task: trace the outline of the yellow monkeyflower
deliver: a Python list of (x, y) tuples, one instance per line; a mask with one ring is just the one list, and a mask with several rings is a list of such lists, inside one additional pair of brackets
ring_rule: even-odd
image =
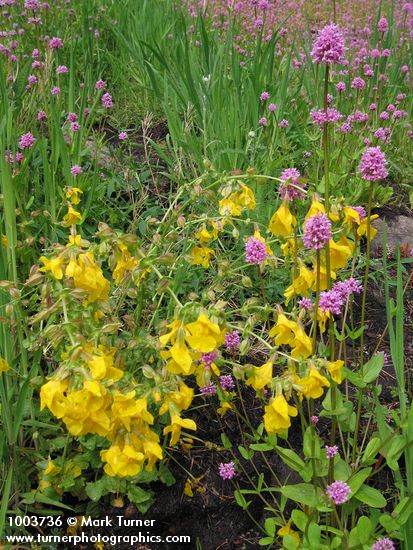
[(318, 213), (325, 213), (325, 209), (324, 205), (320, 202), (317, 196), (318, 195), (314, 195), (311, 206), (310, 207), (305, 217), (305, 218), (309, 218)]
[(291, 213), (288, 207), (286, 202), (283, 202), (276, 212), (273, 215), (270, 221), (269, 225), (269, 229), (272, 234), (276, 236), (288, 237), (293, 233), (293, 229), (296, 224), (296, 219)]
[(234, 409), (233, 408), (232, 404), (229, 402), (228, 402), (225, 401), (220, 403), (220, 407), (217, 409), (217, 413), (222, 417), (230, 410)]
[(188, 324), (186, 326), (187, 331), (186, 340), (192, 349), (205, 353), (211, 352), (218, 347), (224, 342), (225, 335), (225, 331), (220, 329), (219, 325), (210, 321), (205, 314), (200, 314), (196, 321)]
[(291, 417), (297, 416), (298, 412), (296, 407), (289, 405), (282, 393), (273, 398), (269, 405), (265, 405), (264, 422), (264, 426), (268, 434), (283, 434), (291, 425)]
[(195, 238), (202, 244), (206, 243), (210, 241), (212, 237), (211, 233), (207, 230), (205, 226), (204, 226), (195, 234)]
[(131, 419), (136, 417), (149, 424), (153, 424), (154, 419), (151, 413), (147, 412), (147, 402), (145, 398), (137, 399), (135, 397), (135, 391), (132, 391), (125, 394), (117, 392), (113, 394), (113, 402), (111, 408), (111, 419), (115, 426), (121, 424), (129, 433), (131, 430)]
[(44, 476), (49, 475), (54, 476), (61, 472), (61, 468), (55, 465), (49, 455), (47, 466), (43, 473)]
[(295, 335), (295, 331), (297, 327), (297, 323), (288, 319), (287, 318), (284, 313), (279, 313), (276, 324), (269, 332), (269, 336), (275, 338), (275, 344), (278, 346), (286, 344), (291, 345), (294, 343)]
[(40, 394), (40, 410), (43, 410), (46, 406), (56, 418), (61, 418), (64, 416), (66, 408), (66, 398), (65, 393), (68, 388), (68, 382), (66, 381), (51, 379), (41, 387)]
[(1, 357), (0, 358), (0, 373), (4, 373), (8, 371), (10, 368), (9, 364), (8, 363), (5, 358)]
[(296, 295), (308, 296), (311, 287), (314, 281), (314, 275), (302, 262), (300, 266), (299, 274), (293, 281), (291, 285), (285, 290), (284, 295), (286, 299), (287, 306), (292, 297)]
[(87, 303), (108, 299), (109, 287), (109, 281), (106, 280), (99, 265), (95, 263), (93, 255), (91, 252), (87, 252), (78, 256), (77, 260), (73, 259), (71, 260), (66, 268), (66, 276), (73, 278), (74, 287), (85, 291), (88, 294)]
[(226, 197), (219, 202), (219, 213), (222, 215), (227, 215), (236, 217), (241, 215), (243, 208), (239, 201), (239, 193), (232, 193), (227, 197)]
[(295, 337), (293, 343), (291, 344), (293, 348), (291, 352), (291, 356), (296, 359), (309, 357), (313, 351), (313, 344), (311, 339), (305, 332), (301, 325), (297, 324), (297, 326), (294, 331)]
[(112, 445), (109, 449), (101, 451), (100, 454), (102, 461), (106, 463), (103, 470), (111, 477), (118, 476), (122, 477), (131, 476), (136, 476), (141, 470), (145, 458), (143, 453), (138, 451), (132, 446), (130, 444), (126, 444), (122, 447), (119, 445)]
[(285, 243), (280, 247), (284, 256), (286, 256), (293, 255), (296, 251), (297, 253), (297, 248), (296, 244), (293, 239), (287, 239)]
[(210, 261), (211, 257), (215, 255), (215, 251), (207, 246), (194, 246), (191, 251), (191, 263), (194, 265), (200, 265), (206, 269), (210, 268)]
[(351, 256), (353, 254), (354, 248), (353, 244), (343, 235), (338, 243), (331, 239), (329, 242), (330, 262), (330, 266), (331, 270), (343, 269), (346, 265), (348, 260)]
[(181, 382), (178, 390), (169, 394), (159, 410), (159, 415), (161, 415), (168, 411), (168, 409), (176, 408), (180, 411), (188, 409), (193, 399), (194, 394), (194, 390), (186, 385), (184, 382)]
[(80, 233), (75, 235), (70, 235), (68, 244), (66, 244), (66, 248), (70, 248), (71, 246), (75, 246), (80, 248), (83, 246), (85, 246), (84, 244), (82, 245), (82, 241)]
[(67, 198), (75, 205), (79, 204), (80, 200), (80, 196), (81, 194), (82, 196), (83, 192), (80, 188), (73, 187), (70, 187), (66, 188), (66, 198)]
[(314, 367), (310, 367), (309, 373), (306, 377), (299, 380), (298, 384), (301, 392), (305, 397), (315, 399), (319, 398), (324, 392), (324, 387), (329, 387), (330, 385), (329, 381)]
[(286, 524), (277, 531), (277, 535), (284, 536), (288, 535), (293, 538), (293, 539), (299, 546), (300, 542), (300, 538), (298, 534), (298, 533), (291, 529), (291, 518)]
[(170, 445), (172, 446), (176, 444), (180, 437), (182, 428), (191, 430), (195, 431), (197, 429), (196, 424), (192, 419), (182, 419), (179, 415), (175, 414), (171, 414), (171, 424), (165, 427), (163, 431), (164, 435), (171, 433)]
[(344, 365), (344, 361), (340, 360), (337, 360), (333, 362), (327, 362), (326, 366), (329, 373), (332, 379), (338, 384), (342, 383), (342, 368)]
[(255, 197), (253, 192), (250, 188), (245, 185), (241, 183), (240, 185), (241, 191), (239, 194), (238, 200), (241, 205), (245, 208), (249, 210), (253, 210), (256, 206), (256, 202)]
[(77, 222), (81, 220), (81, 214), (77, 211), (70, 205), (69, 205), (67, 214), (64, 216), (63, 220), (66, 226), (70, 226), (79, 223)]
[(63, 256), (59, 256), (55, 258), (49, 259), (42, 255), (39, 260), (43, 262), (44, 266), (38, 269), (43, 272), (48, 272), (50, 271), (52, 275), (55, 279), (59, 280), (63, 278)]
[[(328, 287), (327, 273), (327, 269), (325, 265), (322, 263), (320, 265), (320, 291), (326, 290)], [(314, 280), (313, 281), (312, 290), (316, 291), (317, 279), (317, 265), (315, 262), (313, 269)], [(330, 268), (330, 276), (331, 280), (335, 280), (336, 278), (336, 272), (331, 269), (331, 266)]]
[(246, 385), (250, 385), (257, 391), (262, 390), (266, 386), (270, 386), (272, 381), (273, 375), (273, 361), (269, 361), (260, 367), (254, 367), (254, 374), (247, 380)]
[(364, 218), (362, 222), (360, 224), (357, 230), (357, 235), (361, 237), (361, 236), (365, 236), (369, 238), (371, 240), (373, 240), (377, 233), (377, 229), (372, 226), (371, 222), (379, 217), (376, 213), (375, 215), (370, 216), (370, 221), (369, 235), (367, 235), (368, 231), (368, 217)]
[(348, 206), (343, 208), (344, 219), (344, 223), (350, 228), (353, 226), (353, 222), (360, 226), (361, 221), (359, 212), (358, 212), (353, 208)]
[(124, 277), (126, 271), (130, 271), (134, 269), (138, 265), (139, 261), (134, 257), (130, 253), (126, 246), (122, 244), (118, 244), (121, 254), (117, 259), (117, 263), (113, 271), (112, 276), (116, 284), (119, 285)]

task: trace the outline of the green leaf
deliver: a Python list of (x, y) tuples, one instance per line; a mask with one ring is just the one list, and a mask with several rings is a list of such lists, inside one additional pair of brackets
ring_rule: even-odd
[(276, 446), (276, 450), (278, 454), (284, 463), (299, 473), (305, 468), (305, 464), (298, 454), (293, 451), (289, 449), (285, 449), (279, 446)]
[(273, 538), (275, 537), (276, 525), (274, 518), (267, 518), (264, 523), (264, 527), (266, 534)]
[(232, 448), (232, 444), (228, 437), (223, 433), (221, 433), (221, 441), (225, 449), (230, 449)]
[(362, 378), (360, 375), (350, 370), (345, 367), (342, 367), (342, 372), (344, 377), (352, 384), (358, 388), (364, 388), (368, 385), (367, 384)]
[(385, 498), (377, 489), (370, 487), (366, 485), (362, 485), (361, 487), (355, 495), (358, 500), (374, 508), (381, 508), (387, 505), (387, 501)]
[(249, 448), (255, 451), (259, 451), (263, 452), (267, 451), (271, 451), (273, 450), (273, 446), (267, 443), (260, 443), (256, 444), (251, 444)]
[(247, 509), (250, 504), (250, 502), (247, 502), (241, 491), (237, 490), (234, 492), (234, 496), (237, 503), (243, 510)]
[(174, 485), (176, 481), (175, 477), (173, 475), (169, 469), (165, 464), (161, 462), (159, 466), (159, 478), (165, 485), (170, 486)]
[(281, 494), (287, 498), (299, 503), (312, 507), (316, 507), (318, 505), (322, 503), (322, 496), (321, 489), (312, 485), (308, 483), (301, 483), (282, 487), (280, 489)]
[(108, 492), (105, 486), (104, 480), (102, 479), (101, 479), (94, 482), (90, 482), (86, 484), (86, 493), (91, 500), (95, 502), (99, 501), (102, 496), (106, 494)]
[(274, 543), (274, 538), (272, 537), (263, 537), (265, 538), (261, 538), (258, 542), (260, 546), (267, 546)]
[(366, 516), (361, 516), (358, 521), (357, 526), (358, 537), (361, 544), (366, 544), (368, 543), (373, 530), (372, 521)]
[(144, 502), (146, 502), (152, 498), (152, 493), (148, 491), (146, 491), (140, 487), (139, 486), (131, 485), (128, 490), (127, 495), (129, 500), (134, 503), (136, 504), (140, 504)]
[(320, 546), (321, 529), (319, 525), (315, 523), (311, 523), (311, 524), (308, 529), (307, 535), (307, 539), (310, 544), (311, 549), (312, 548), (319, 548)]
[(363, 367), (362, 370), (362, 378), (365, 383), (370, 383), (377, 379), (383, 367), (384, 363), (384, 353), (383, 352), (375, 354)]
[(356, 495), (359, 489), (365, 481), (369, 476), (372, 470), (371, 468), (363, 468), (354, 474), (349, 478), (348, 483), (351, 489), (352, 495)]
[(253, 457), (254, 453), (255, 452), (251, 450), (247, 450), (245, 447), (241, 446), (238, 446), (238, 449), (241, 455), (245, 460), (249, 460)]
[(297, 509), (292, 511), (291, 516), (292, 520), (294, 524), (300, 531), (304, 532), (306, 529), (309, 522), (309, 518), (308, 517), (303, 511)]
[(308, 458), (313, 458), (317, 459), (320, 458), (321, 451), (321, 447), (319, 438), (313, 431), (311, 427), (308, 427), (304, 435), (303, 448), (304, 455)]
[(362, 458), (362, 462), (367, 464), (369, 463), (373, 463), (375, 460), (375, 458), (381, 447), (382, 443), (381, 444), (381, 439), (378, 437), (373, 437), (368, 443), (363, 454)]

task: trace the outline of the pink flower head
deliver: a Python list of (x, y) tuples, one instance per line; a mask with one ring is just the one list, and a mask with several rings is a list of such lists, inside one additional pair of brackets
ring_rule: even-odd
[(351, 490), (348, 484), (342, 481), (334, 481), (332, 484), (327, 486), (327, 495), (332, 501), (335, 505), (339, 505), (343, 504), (348, 500)]
[(286, 119), (282, 119), (280, 122), (280, 128), (286, 129), (289, 125), (289, 121)]
[(330, 240), (332, 236), (330, 219), (329, 220), (327, 215), (321, 212), (319, 212), (306, 219), (304, 226), (304, 231), (303, 240), (306, 248), (317, 250), (323, 248), (326, 243)]
[(32, 134), (33, 133), (27, 132), (29, 133), (24, 134), (20, 137), (19, 144), (19, 148), (22, 149), (31, 148), (34, 144), (36, 140)]
[(357, 78), (354, 78), (351, 84), (351, 88), (359, 90), (364, 89), (364, 88), (366, 84), (364, 80), (360, 77), (355, 77)]
[(128, 136), (126, 132), (120, 132), (118, 136), (118, 138), (121, 142), (122, 141), (126, 140)]
[(210, 382), (210, 383), (200, 388), (200, 393), (205, 397), (209, 397), (215, 395), (217, 390), (216, 387), (216, 385), (212, 382)]
[(39, 122), (47, 119), (47, 115), (45, 111), (39, 111), (37, 115), (37, 119)]
[(202, 354), (201, 358), (201, 362), (203, 362), (206, 368), (210, 369), (213, 362), (217, 359), (218, 355), (218, 351), (213, 351), (206, 353)]
[(95, 85), (95, 86), (97, 90), (101, 90), (106, 89), (107, 85), (105, 81), (101, 80), (98, 80)]
[(72, 123), (78, 121), (78, 116), (77, 114), (73, 112), (69, 112), (67, 116), (68, 121)]
[(334, 24), (331, 24), (318, 31), (318, 36), (313, 44), (313, 48), (311, 52), (311, 56), (314, 62), (320, 63), (324, 63), (328, 65), (341, 63), (343, 61), (345, 53), (344, 40), (342, 32), (339, 26)]
[(313, 308), (313, 304), (310, 298), (302, 298), (302, 299), (298, 301), (298, 305), (302, 308), (306, 310), (312, 310)]
[(288, 168), (281, 173), (280, 178), (283, 183), (279, 190), (280, 195), (283, 199), (287, 198), (288, 200), (292, 201), (296, 198), (300, 198), (304, 197), (303, 186), (297, 181), (300, 176), (300, 172), (295, 168)]
[(233, 330), (235, 331), (226, 334), (225, 337), (225, 344), (226, 348), (230, 350), (233, 349), (237, 349), (239, 346), (241, 341), (240, 338), (239, 333), (237, 330)]
[(267, 126), (268, 123), (267, 118), (263, 117), (259, 119), (259, 125), (264, 127)]
[(340, 121), (344, 116), (334, 108), (327, 107), (327, 111), (321, 110), (311, 110), (310, 114), (313, 124), (320, 126), (322, 126), (326, 123), (335, 123)]
[(335, 444), (334, 446), (326, 446), (326, 457), (330, 459), (335, 457), (338, 453), (338, 448)]
[(28, 82), (30, 86), (31, 84), (31, 86), (37, 83), (37, 77), (34, 75), (29, 75), (28, 78)]
[(378, 28), (379, 32), (383, 33), (387, 32), (388, 28), (388, 23), (386, 18), (385, 17), (381, 17), (378, 23)]
[(234, 462), (230, 461), (232, 462), (226, 463), (220, 463), (219, 466), (219, 473), (220, 477), (224, 480), (229, 480), (234, 478), (235, 476), (235, 467)]
[(344, 302), (341, 294), (333, 289), (332, 290), (326, 291), (320, 293), (319, 304), (319, 308), (323, 314), (329, 312), (335, 315), (340, 315), (341, 308)]
[(104, 93), (101, 100), (102, 102), (102, 106), (108, 109), (112, 108), (113, 107), (113, 103), (112, 96), (108, 93)]
[(260, 96), (260, 100), (263, 102), (269, 99), (270, 95), (269, 92), (265, 91), (263, 91)]
[(52, 95), (59, 95), (61, 91), (60, 87), (54, 86), (56, 87), (52, 87), (51, 92)]
[(63, 47), (63, 41), (58, 37), (52, 37), (49, 42), (49, 45), (50, 49), (59, 49)]
[(83, 172), (81, 166), (77, 165), (73, 165), (71, 169), (71, 174), (75, 177), (82, 174)]
[(271, 113), (275, 112), (276, 108), (276, 105), (274, 103), (270, 103), (268, 107), (268, 109)]
[(341, 93), (341, 92), (345, 91), (346, 87), (346, 86), (345, 82), (341, 81), (337, 83), (336, 88), (337, 92)]
[(396, 548), (394, 544), (390, 538), (384, 537), (385, 538), (380, 538), (375, 542), (371, 548), (371, 550), (396, 550)]
[(219, 377), (219, 382), (222, 389), (226, 391), (231, 391), (234, 389), (235, 385), (234, 381), (231, 375), (223, 375)]
[(79, 131), (81, 127), (80, 127), (79, 123), (75, 121), (76, 122), (72, 122), (70, 126), (71, 131), (75, 132)]
[(359, 167), (359, 171), (363, 179), (369, 181), (378, 181), (387, 177), (388, 173), (386, 169), (387, 161), (384, 154), (381, 150), (379, 146), (375, 147), (368, 147), (362, 156)]
[(247, 263), (255, 264), (259, 264), (265, 260), (268, 256), (267, 249), (265, 243), (261, 240), (251, 236), (246, 243), (245, 250), (245, 258)]
[(69, 70), (66, 65), (59, 65), (56, 69), (56, 74), (68, 74)]

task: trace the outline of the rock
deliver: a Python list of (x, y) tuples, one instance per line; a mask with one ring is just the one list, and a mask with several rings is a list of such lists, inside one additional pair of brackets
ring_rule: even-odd
[(393, 257), (398, 246), (400, 246), (404, 252), (404, 255), (413, 248), (413, 218), (403, 215), (399, 215), (389, 220), (383, 219), (373, 220), (372, 225), (376, 228), (378, 232), (372, 242), (371, 252), (374, 257), (378, 257), (382, 256), (383, 248), (383, 227), (386, 223), (386, 228), (387, 248), (390, 255)]

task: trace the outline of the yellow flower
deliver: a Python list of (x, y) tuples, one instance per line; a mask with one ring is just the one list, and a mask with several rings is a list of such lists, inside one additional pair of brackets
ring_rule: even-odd
[(218, 347), (224, 342), (225, 331), (220, 329), (219, 325), (210, 321), (205, 314), (200, 314), (196, 321), (188, 324), (186, 326), (187, 331), (186, 340), (192, 349), (205, 353), (211, 352)]
[(39, 260), (43, 262), (44, 266), (39, 269), (40, 271), (45, 272), (50, 271), (52, 275), (55, 279), (59, 280), (63, 278), (63, 257), (59, 256), (50, 260), (44, 256), (41, 256)]
[(195, 238), (202, 244), (206, 243), (210, 241), (212, 236), (206, 228), (204, 225), (199, 231), (199, 232), (195, 234)]
[[(327, 270), (325, 265), (321, 263), (320, 268), (320, 289), (321, 291), (326, 290), (328, 286), (327, 275)], [(315, 263), (313, 268), (314, 282), (313, 280), (312, 290), (316, 290), (317, 280), (317, 264)], [(330, 274), (331, 280), (335, 280), (336, 278), (336, 273), (330, 269)]]
[(91, 372), (94, 379), (99, 380), (105, 379), (115, 381), (121, 379), (124, 374), (122, 370), (114, 367), (114, 351), (105, 352), (103, 345), (101, 349), (100, 348), (101, 355), (92, 355), (92, 358), (86, 363)]
[(176, 414), (171, 414), (171, 424), (165, 427), (163, 431), (164, 435), (171, 433), (170, 445), (172, 446), (176, 444), (180, 437), (182, 428), (192, 430), (196, 430), (196, 423), (191, 419), (184, 419)]
[(264, 426), (268, 434), (283, 434), (291, 425), (291, 417), (296, 417), (298, 413), (297, 408), (288, 404), (283, 394), (280, 394), (273, 398), (269, 405), (265, 405), (264, 422)]
[(136, 417), (149, 424), (153, 424), (154, 418), (147, 410), (147, 402), (145, 398), (137, 399), (135, 397), (135, 391), (132, 391), (125, 394), (117, 392), (113, 394), (113, 402), (111, 408), (111, 419), (116, 429), (120, 423), (129, 433), (131, 430), (131, 419)]
[(168, 395), (167, 399), (163, 403), (159, 410), (159, 415), (161, 415), (168, 411), (169, 407), (170, 409), (176, 408), (180, 411), (185, 410), (189, 407), (193, 399), (194, 391), (192, 388), (188, 387), (185, 383), (181, 382), (178, 390)]
[(68, 213), (64, 216), (63, 220), (66, 226), (70, 226), (79, 223), (77, 222), (81, 220), (81, 214), (74, 209), (70, 204), (68, 208)]
[(222, 417), (230, 410), (233, 409), (232, 404), (229, 402), (225, 402), (225, 401), (220, 403), (220, 407), (217, 409), (217, 413)]
[[(146, 467), (146, 471), (152, 471), (154, 465), (157, 460), (162, 460), (163, 456), (163, 452), (161, 447), (157, 441), (150, 440), (146, 438), (143, 442), (143, 448), (145, 457), (148, 461)], [(154, 435), (158, 440), (158, 436), (154, 432), (150, 432)]]
[(241, 183), (240, 185), (241, 189), (241, 192), (238, 199), (240, 204), (247, 209), (250, 210), (255, 209), (256, 205), (255, 197), (253, 192), (250, 188), (245, 185)]
[(0, 358), (0, 373), (4, 373), (8, 371), (10, 368), (9, 364), (8, 363), (5, 358), (1, 357)]
[(56, 418), (62, 418), (65, 413), (66, 398), (65, 393), (68, 388), (68, 382), (59, 380), (51, 379), (41, 387), (40, 394), (40, 410), (43, 410), (46, 406)]
[(222, 215), (227, 215), (236, 217), (241, 215), (243, 210), (242, 206), (239, 201), (239, 197), (238, 193), (233, 193), (227, 197), (226, 197), (219, 202), (219, 213)]
[(116, 284), (119, 285), (124, 277), (126, 271), (130, 271), (134, 269), (139, 263), (137, 259), (131, 255), (126, 246), (120, 243), (119, 247), (121, 251), (121, 255), (117, 259), (117, 263), (113, 272), (112, 276)]
[(191, 263), (194, 265), (200, 265), (206, 269), (210, 268), (210, 258), (215, 255), (214, 250), (208, 247), (204, 246), (194, 246), (191, 251)]
[(108, 434), (110, 427), (110, 420), (106, 410), (109, 404), (110, 397), (105, 387), (97, 381), (85, 381), (81, 390), (68, 392), (65, 404), (63, 418), (68, 430), (71, 434), (76, 436), (90, 433), (105, 436)]
[(119, 445), (112, 445), (109, 449), (101, 451), (100, 454), (102, 461), (106, 463), (103, 470), (111, 477), (118, 476), (122, 477), (129, 476), (136, 476), (141, 470), (145, 458), (143, 453), (138, 451), (132, 446), (126, 443), (123, 448)]
[(80, 254), (77, 260), (73, 259), (71, 260), (66, 268), (66, 276), (73, 278), (73, 282), (75, 287), (84, 291), (88, 294), (87, 303), (108, 299), (109, 287), (109, 283), (105, 278), (100, 267), (95, 263), (93, 255), (90, 251), (84, 254)]
[(329, 381), (322, 375), (319, 372), (315, 367), (310, 367), (310, 371), (308, 375), (304, 378), (300, 379), (298, 383), (301, 392), (306, 398), (310, 398), (315, 399), (320, 397), (324, 392), (323, 387), (329, 387), (330, 385)]
[(81, 236), (82, 235), (78, 234), (74, 236), (73, 235), (69, 235), (69, 241), (67, 245), (66, 244), (66, 248), (70, 248), (71, 246), (82, 247)]
[(6, 248), (8, 245), (8, 240), (6, 235), (5, 234), (1, 234), (1, 245)]
[(275, 338), (275, 344), (278, 346), (285, 344), (293, 345), (295, 336), (295, 331), (297, 327), (297, 322), (288, 320), (286, 316), (282, 312), (278, 316), (276, 325), (269, 331), (269, 336)]
[(219, 377), (220, 373), (219, 369), (213, 361), (208, 368), (204, 362), (200, 362), (196, 370), (196, 380), (198, 387), (202, 387), (207, 385), (211, 379), (212, 373)]
[(260, 367), (254, 367), (254, 374), (247, 380), (246, 385), (250, 385), (257, 391), (261, 390), (266, 386), (270, 386), (272, 381), (273, 375), (273, 361), (269, 361)]
[(359, 213), (354, 209), (351, 207), (345, 207), (343, 208), (344, 218), (344, 223), (348, 225), (350, 229), (355, 222), (359, 226), (361, 222)]
[(344, 365), (344, 361), (341, 360), (337, 360), (333, 362), (327, 362), (326, 366), (329, 373), (332, 379), (339, 385), (342, 381), (342, 370), (341, 370)]
[(66, 189), (66, 198), (70, 200), (73, 204), (77, 205), (80, 201), (80, 196), (78, 196), (83, 194), (83, 192), (81, 189), (74, 187), (69, 187), (67, 188)]
[[(360, 224), (357, 230), (357, 236), (361, 236), (365, 235), (367, 238), (368, 226), (368, 217), (366, 217)], [(371, 224), (371, 222), (379, 217), (376, 213), (375, 215), (370, 216), (370, 225), (369, 236), (368, 236), (370, 240), (373, 240), (377, 233), (377, 229), (374, 228)]]
[(297, 532), (293, 531), (291, 528), (291, 518), (286, 524), (277, 531), (277, 535), (284, 536), (288, 535), (293, 538), (293, 539), (299, 546), (300, 542), (300, 538)]
[(293, 281), (291, 285), (285, 290), (284, 295), (286, 299), (287, 306), (292, 297), (296, 295), (308, 296), (309, 289), (310, 289), (314, 281), (314, 275), (302, 262), (300, 266), (299, 274)]
[(323, 204), (319, 201), (317, 195), (314, 195), (314, 199), (313, 197), (312, 203), (305, 217), (306, 218), (308, 218), (320, 212), (325, 214), (325, 208)]
[(284, 256), (286, 256), (293, 255), (297, 250), (296, 244), (295, 243), (293, 239), (287, 239), (285, 243), (280, 247)]
[(61, 468), (56, 466), (51, 459), (49, 455), (48, 462), (48, 464), (46, 468), (43, 473), (44, 476), (49, 475), (54, 476), (58, 474), (61, 470)]
[(353, 253), (354, 247), (347, 238), (343, 235), (338, 243), (333, 240), (329, 240), (330, 262), (330, 266), (331, 270), (341, 269), (345, 267), (349, 258), (350, 258)]
[(307, 335), (302, 327), (298, 323), (294, 332), (295, 336), (294, 340), (292, 344), (293, 350), (292, 348), (291, 356), (296, 359), (309, 357), (313, 351), (313, 346), (311, 338)]
[(296, 219), (291, 213), (288, 207), (286, 202), (283, 202), (281, 206), (278, 209), (273, 215), (270, 221), (269, 225), (269, 229), (272, 234), (276, 236), (288, 237), (293, 233), (293, 229), (296, 224)]

